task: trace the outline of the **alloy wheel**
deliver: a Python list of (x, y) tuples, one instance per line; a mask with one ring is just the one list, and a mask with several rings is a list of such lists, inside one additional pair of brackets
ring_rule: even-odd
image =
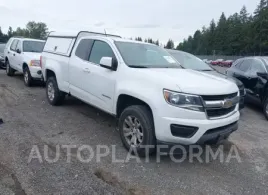
[(24, 79), (26, 84), (28, 83), (29, 77), (28, 71), (25, 71), (24, 75)]
[(129, 117), (125, 118), (123, 125), (123, 132), (125, 139), (130, 146), (138, 147), (143, 141), (143, 129), (142, 125), (138, 119), (137, 117), (133, 116), (127, 116)]
[(50, 101), (53, 101), (55, 96), (55, 91), (54, 86), (52, 82), (51, 81), (48, 85), (47, 92), (48, 97)]

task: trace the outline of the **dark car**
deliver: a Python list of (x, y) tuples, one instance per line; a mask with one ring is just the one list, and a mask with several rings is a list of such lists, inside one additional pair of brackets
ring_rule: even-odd
[(230, 68), (225, 72), (230, 76), (231, 76), (235, 77), (241, 81), (244, 85), (246, 89), (247, 93), (247, 96), (252, 97), (248, 99), (255, 100), (253, 99), (260, 101), (261, 104), (263, 108), (263, 111), (268, 121), (268, 65), (268, 57), (245, 57), (247, 58), (242, 58), (235, 61), (231, 68)]
[(1, 69), (5, 68), (5, 63), (4, 60), (5, 62), (4, 57), (4, 52), (5, 44), (4, 43), (0, 43), (0, 68), (3, 68)]
[(240, 92), (240, 103), (239, 108), (240, 110), (245, 107), (244, 106), (245, 89), (243, 83), (234, 77), (228, 76), (217, 71), (197, 57), (189, 53), (181, 51), (175, 50), (168, 50), (168, 51), (184, 68), (191, 69), (208, 73), (209, 74), (223, 78), (235, 83), (238, 87)]

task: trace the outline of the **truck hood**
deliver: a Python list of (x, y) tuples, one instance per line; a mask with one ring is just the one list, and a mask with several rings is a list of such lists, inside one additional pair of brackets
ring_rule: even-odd
[(147, 69), (137, 69), (141, 77), (153, 80), (164, 88), (181, 92), (186, 93), (201, 95), (220, 95), (233, 93), (238, 91), (237, 86), (232, 82), (231, 82), (226, 79), (217, 76), (211, 75), (201, 72), (188, 69), (184, 69), (162, 68), (149, 68)]
[(238, 88), (242, 88), (243, 87), (243, 83), (237, 79), (233, 77), (231, 77), (221, 73), (214, 70), (210, 71), (206, 71), (205, 73), (216, 76), (223, 78), (235, 83), (238, 87)]
[(24, 52), (24, 55), (27, 59), (32, 60), (40, 60), (41, 53), (31, 52)]

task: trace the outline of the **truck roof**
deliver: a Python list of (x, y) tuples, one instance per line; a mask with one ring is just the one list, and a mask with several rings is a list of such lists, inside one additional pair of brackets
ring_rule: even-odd
[(57, 32), (53, 31), (49, 33), (48, 37), (59, 37), (72, 38), (76, 38), (80, 35), (78, 34), (84, 34), (82, 33), (87, 34), (85, 33), (91, 34), (95, 34), (97, 37), (98, 33), (100, 35), (104, 35), (116, 37), (120, 37), (121, 36), (111, 34), (105, 33), (105, 30), (104, 32), (92, 31), (68, 31), (64, 32), (58, 31)]

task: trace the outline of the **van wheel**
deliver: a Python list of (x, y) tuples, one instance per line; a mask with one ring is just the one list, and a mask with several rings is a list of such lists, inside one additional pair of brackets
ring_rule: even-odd
[(56, 79), (55, 77), (49, 77), (46, 83), (46, 93), (48, 101), (51, 105), (58, 105), (62, 104), (65, 98), (65, 93), (59, 90)]
[(268, 97), (267, 97), (263, 104), (263, 111), (266, 118), (268, 121)]
[(33, 77), (32, 79), (31, 74), (28, 67), (25, 67), (23, 70), (24, 84), (29, 87), (32, 86), (33, 82)]
[[(119, 129), (120, 135), (122, 142), (126, 149), (130, 151), (135, 152), (140, 156), (143, 156), (152, 154), (155, 150), (155, 139), (153, 117), (151, 113), (147, 107), (145, 106), (139, 105), (135, 105), (133, 106), (127, 107), (122, 113), (119, 119)], [(148, 148), (148, 150), (145, 149), (146, 145), (154, 148)], [(145, 153), (147, 152), (148, 154)]]
[(15, 71), (12, 67), (11, 68), (8, 60), (6, 62), (6, 74), (9, 76), (13, 76)]

